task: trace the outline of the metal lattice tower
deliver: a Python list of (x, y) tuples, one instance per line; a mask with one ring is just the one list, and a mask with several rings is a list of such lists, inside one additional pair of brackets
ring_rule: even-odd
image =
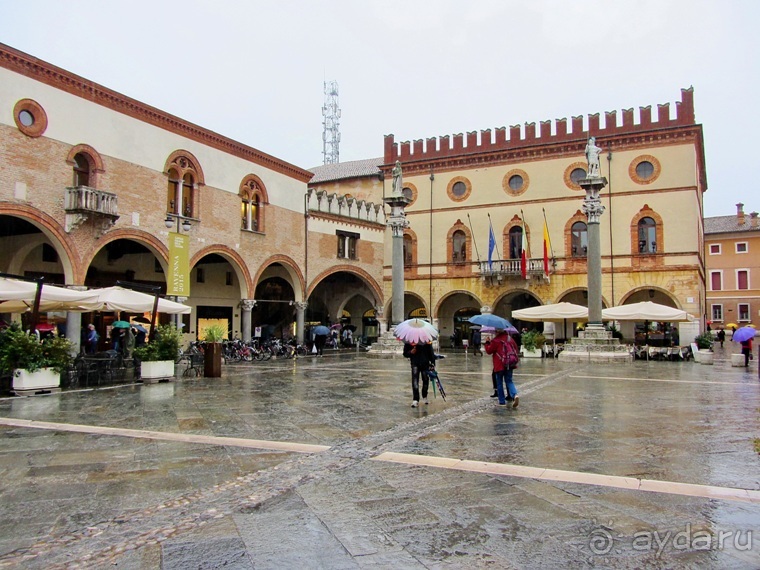
[(324, 82), (324, 92), (325, 98), (322, 110), (323, 118), (323, 148), (324, 164), (335, 164), (339, 163), (339, 146), (340, 140), (339, 121), (341, 114), (340, 108), (338, 106), (338, 85), (337, 81), (332, 81), (328, 82)]

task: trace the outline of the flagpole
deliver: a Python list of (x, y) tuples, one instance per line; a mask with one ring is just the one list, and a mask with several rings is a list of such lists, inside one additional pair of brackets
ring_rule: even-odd
[(474, 244), (476, 252), (478, 265), (480, 262), (479, 254), (475, 237), (474, 230), (473, 231), (469, 213), (467, 214), (469, 225), (470, 225), (473, 243)]
[(527, 253), (526, 249), (527, 241), (524, 216), (522, 209), (521, 210), (522, 232), (521, 255), (521, 271), (523, 279), (527, 279)]
[(548, 233), (548, 223), (546, 217), (545, 210), (546, 209), (542, 208), (544, 218), (546, 227), (547, 227), (547, 237), (549, 237), (549, 244), (552, 257), (552, 259), (554, 259), (554, 255), (553, 248), (550, 237)]
[[(500, 255), (498, 245), (496, 241), (494, 239), (495, 249), (497, 254), (497, 258), (500, 259)], [(488, 213), (489, 225), (490, 230), (492, 231), (492, 225), (491, 220), (490, 213)]]

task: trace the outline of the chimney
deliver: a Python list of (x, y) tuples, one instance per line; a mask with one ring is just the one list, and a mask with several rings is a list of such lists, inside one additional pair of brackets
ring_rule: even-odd
[(753, 212), (751, 213), (750, 214), (750, 219), (751, 227), (756, 228), (758, 228), (758, 212)]
[(743, 208), (744, 204), (742, 203), (738, 203), (736, 204), (737, 210), (737, 223), (741, 226), (745, 224), (745, 215), (743, 211)]

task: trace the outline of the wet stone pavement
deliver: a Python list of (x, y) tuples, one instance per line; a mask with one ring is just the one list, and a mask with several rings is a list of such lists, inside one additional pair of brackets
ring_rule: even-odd
[(448, 400), (429, 394), (431, 404), (412, 409), (409, 366), (405, 359), (353, 353), (225, 366), (222, 378), (181, 378), (171, 383), (126, 385), (41, 396), (0, 398), (0, 568), (244, 569), (301, 568), (760, 568), (760, 459), (753, 442), (760, 437), (760, 388), (756, 361), (748, 368), (731, 368), (728, 347), (716, 351), (715, 366), (673, 362), (643, 362), (609, 365), (524, 359), (514, 378), (520, 394), (519, 408), (501, 407), (491, 398), (490, 359), (455, 354), (438, 363)]

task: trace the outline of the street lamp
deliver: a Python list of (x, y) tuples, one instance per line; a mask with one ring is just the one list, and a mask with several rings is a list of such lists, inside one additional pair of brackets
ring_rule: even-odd
[(177, 233), (180, 233), (180, 225), (186, 232), (190, 231), (192, 225), (189, 219), (182, 217), (178, 215), (172, 216), (171, 214), (167, 214), (165, 221), (165, 225), (169, 230), (173, 227), (176, 222)]

